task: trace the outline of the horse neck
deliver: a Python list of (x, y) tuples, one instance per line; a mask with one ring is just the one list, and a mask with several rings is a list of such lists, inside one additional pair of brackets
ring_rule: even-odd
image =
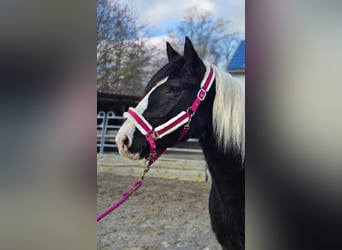
[(216, 96), (216, 80), (208, 93), (207, 98), (204, 102), (199, 111), (198, 117), (203, 118), (193, 122), (199, 124), (196, 135), (198, 136), (212, 179), (213, 185), (218, 191), (222, 198), (240, 197), (244, 197), (244, 169), (243, 162), (244, 164), (242, 153), (233, 147), (224, 149), (220, 147), (217, 141), (217, 137), (214, 131), (213, 122), (213, 107)]
[(209, 131), (206, 131), (200, 139), (200, 141), (210, 174), (211, 174), (213, 187), (216, 188), (223, 201), (227, 199), (229, 200), (237, 197), (239, 198), (244, 197), (244, 170), (243, 161), (241, 155), (233, 150), (227, 152), (223, 152), (223, 151), (217, 144), (213, 130)]

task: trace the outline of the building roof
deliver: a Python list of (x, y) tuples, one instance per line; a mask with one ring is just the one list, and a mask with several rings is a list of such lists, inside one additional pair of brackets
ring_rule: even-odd
[(239, 45), (237, 49), (235, 51), (227, 67), (227, 70), (231, 72), (238, 71), (244, 72), (245, 70), (245, 40), (241, 40)]
[(120, 96), (138, 98), (142, 96), (138, 94), (135, 94), (123, 91), (116, 91), (100, 89), (97, 89), (97, 93), (100, 94), (106, 94), (114, 96)]
[(138, 95), (126, 92), (113, 91), (107, 90), (99, 90), (98, 88), (97, 93), (97, 110), (100, 111), (114, 111), (115, 113), (120, 115), (128, 109), (128, 107), (137, 105), (140, 99), (140, 96)]

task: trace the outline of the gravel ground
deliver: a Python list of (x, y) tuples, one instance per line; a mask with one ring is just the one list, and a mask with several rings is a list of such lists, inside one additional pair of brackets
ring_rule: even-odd
[[(98, 223), (97, 234), (97, 249), (111, 249), (140, 250), (144, 249), (159, 250), (173, 250), (184, 249), (189, 250), (196, 249), (214, 250), (221, 249), (211, 229), (208, 208), (208, 199), (210, 187), (210, 183), (201, 183), (172, 180), (148, 177), (147, 173), (143, 186), (137, 191), (120, 207)], [(97, 209), (99, 213), (110, 206), (121, 197), (122, 192), (128, 189), (136, 179), (135, 177), (129, 177), (117, 176), (110, 173), (98, 173), (97, 181), (98, 195)]]

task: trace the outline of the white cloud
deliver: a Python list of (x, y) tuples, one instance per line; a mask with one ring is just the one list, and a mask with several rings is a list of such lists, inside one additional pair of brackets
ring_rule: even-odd
[(243, 0), (227, 0), (227, 3), (230, 9), (229, 14), (227, 17), (231, 22), (231, 23), (230, 27), (241, 33), (245, 34), (245, 1)]
[(131, 2), (133, 2), (137, 10), (140, 10), (136, 13), (140, 16), (141, 20), (149, 23), (152, 25), (157, 26), (161, 23), (165, 22), (169, 22), (173, 20), (180, 20), (182, 17), (185, 10), (190, 7), (194, 6), (198, 6), (200, 9), (204, 9), (208, 11), (213, 12), (215, 8), (213, 1), (209, 0), (162, 0), (164, 1), (156, 0), (135, 0)]
[(166, 28), (173, 28), (168, 25), (174, 24), (182, 19), (185, 10), (190, 7), (196, 6), (201, 9), (211, 12), (214, 16), (225, 19), (230, 21), (230, 25), (229, 27), (231, 32), (237, 32), (244, 35), (245, 31), (245, 4), (244, 0), (133, 0), (128, 2), (125, 0), (120, 0), (123, 4), (127, 4), (135, 10), (139, 21), (154, 27), (154, 28), (161, 29), (166, 33)]

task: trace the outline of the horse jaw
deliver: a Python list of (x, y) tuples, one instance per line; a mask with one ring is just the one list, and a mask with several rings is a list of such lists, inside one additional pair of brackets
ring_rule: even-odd
[(129, 122), (127, 120), (120, 128), (116, 137), (116, 145), (117, 143), (119, 153), (124, 157), (134, 160), (138, 160), (141, 158), (140, 157), (139, 153), (133, 153), (129, 152), (129, 148), (132, 144), (133, 140), (133, 135), (135, 130), (135, 126)]

